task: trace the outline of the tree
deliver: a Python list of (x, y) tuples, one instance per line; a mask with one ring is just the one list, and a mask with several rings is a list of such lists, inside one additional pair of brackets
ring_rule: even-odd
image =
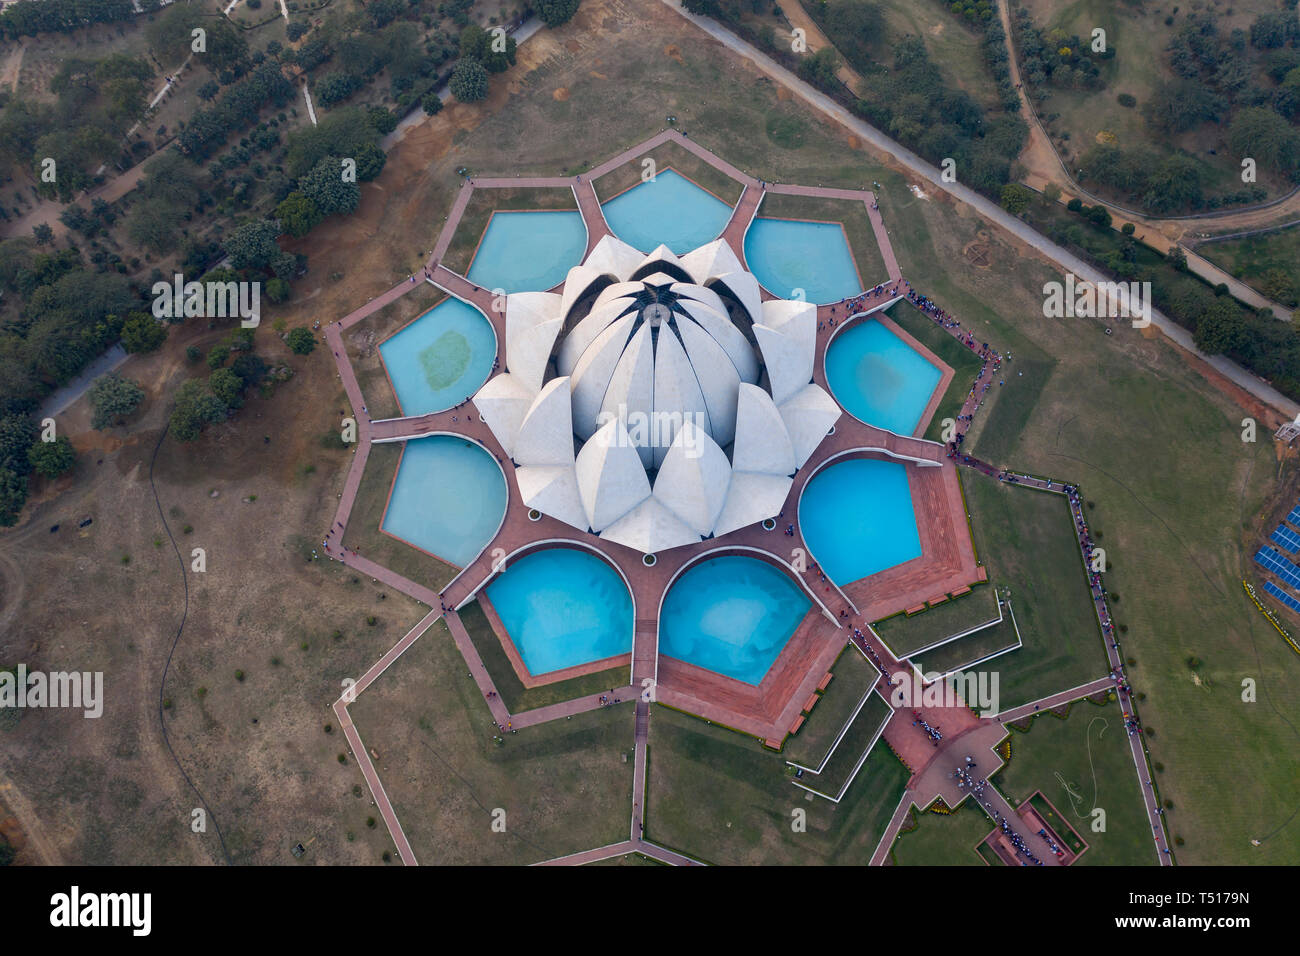
[(275, 208), (275, 216), (287, 234), (297, 237), (301, 237), (311, 231), (324, 217), (317, 204), (300, 190), (294, 190)]
[(110, 372), (95, 380), (88, 392), (88, 398), (92, 412), (92, 427), (97, 430), (103, 430), (117, 424), (136, 409), (144, 397), (144, 393), (137, 383), (114, 372)]
[(292, 352), (301, 355), (311, 354), (317, 344), (312, 331), (304, 327), (298, 327), (291, 330), (288, 334), (286, 341)]
[(1232, 120), (1227, 137), (1230, 148), (1239, 156), (1253, 158), (1262, 166), (1294, 177), (1300, 173), (1300, 134), (1282, 117), (1270, 109), (1251, 107), (1240, 111)]
[(66, 436), (60, 435), (53, 442), (37, 441), (30, 447), (28, 455), (30, 464), (35, 472), (49, 479), (56, 478), (70, 470), (75, 463), (76, 456), (70, 441)]
[(272, 220), (256, 220), (237, 227), (223, 242), (223, 248), (230, 257), (235, 269), (256, 268), (265, 268), (280, 251), (276, 241), (281, 229), (280, 222)]
[(21, 477), (25, 476), (32, 470), (27, 452), (37, 437), (37, 429), (35, 423), (27, 416), (12, 414), (0, 418), (0, 469), (8, 469)]
[(461, 60), (453, 70), (449, 83), (449, 90), (460, 101), (466, 103), (477, 102), (485, 99), (488, 93), (488, 75), (483, 65), (473, 60)]
[(1004, 186), (1001, 191), (1000, 202), (1004, 209), (1014, 215), (1019, 215), (1027, 208), (1032, 194), (1027, 188), (1015, 183), (1011, 183)]
[(211, 392), (223, 402), (227, 409), (234, 410), (243, 406), (244, 381), (230, 368), (219, 368), (209, 376), (208, 384)]
[(436, 91), (432, 91), (422, 98), (421, 103), (423, 109), (426, 114), (432, 116), (438, 114), (442, 109), (444, 104), (441, 98)]
[(145, 353), (157, 350), (167, 338), (168, 326), (149, 314), (137, 312), (129, 315), (122, 328), (121, 337), (124, 348), (130, 353)]
[(203, 388), (203, 383), (198, 380), (188, 380), (177, 391), (176, 404), (169, 421), (169, 430), (173, 437), (182, 442), (187, 442), (195, 440), (206, 425), (223, 421), (227, 416), (227, 407), (221, 399)]
[(267, 373), (267, 365), (258, 355), (251, 353), (243, 353), (230, 365), (230, 370), (240, 378), (246, 388), (259, 384)]
[(1231, 354), (1242, 348), (1250, 338), (1250, 332), (1237, 306), (1229, 300), (1224, 299), (1213, 303), (1196, 322), (1193, 338), (1197, 348), (1208, 355)]
[(54, 240), (54, 234), (52, 229), (48, 223), (41, 223), (33, 226), (33, 232), (36, 244), (39, 246), (44, 246), (52, 244)]
[(320, 160), (313, 169), (299, 180), (298, 187), (302, 194), (314, 204), (323, 216), (353, 212), (361, 199), (358, 182), (345, 180), (343, 176), (344, 166), (343, 161), (337, 157), (329, 156)]
[(27, 498), (27, 479), (9, 468), (0, 467), (0, 526), (13, 526), (16, 522)]
[(552, 28), (557, 27), (569, 21), (576, 13), (579, 7), (579, 0), (537, 0), (536, 5), (537, 11), (540, 17), (547, 26)]
[(361, 182), (370, 181), (376, 178), (382, 171), (386, 163), (387, 155), (378, 145), (368, 144), (360, 149), (355, 156), (357, 179)]

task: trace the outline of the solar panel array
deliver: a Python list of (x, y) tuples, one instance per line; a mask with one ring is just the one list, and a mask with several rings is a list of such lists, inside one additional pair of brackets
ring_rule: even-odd
[(1255, 561), (1279, 577), (1284, 583), (1300, 590), (1300, 567), (1289, 561), (1276, 550), (1270, 547), (1265, 547), (1260, 549), (1255, 556)]
[(1283, 524), (1280, 524), (1271, 535), (1271, 540), (1278, 544), (1289, 553), (1294, 554), (1300, 549), (1300, 534)]
[(1295, 611), (1300, 612), (1300, 601), (1285, 592), (1271, 581), (1266, 581), (1263, 586), (1265, 591), (1278, 599), (1286, 606)]
[(1300, 504), (1299, 504), (1290, 511), (1285, 520), (1298, 527), (1300, 527)]

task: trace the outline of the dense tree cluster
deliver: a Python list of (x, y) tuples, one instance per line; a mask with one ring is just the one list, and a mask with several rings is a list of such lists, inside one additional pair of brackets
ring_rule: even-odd
[(261, 110), (268, 105), (282, 107), (294, 97), (293, 85), (283, 76), (279, 64), (269, 59), (227, 89), (215, 105), (198, 110), (178, 136), (179, 147), (196, 162), (205, 161), (221, 148), (232, 133), (255, 123)]
[[(132, 0), (19, 0), (0, 13), (0, 36), (14, 38), (48, 32), (69, 32), (100, 23), (118, 22), (131, 19), (137, 14)], [(162, 0), (139, 0), (141, 10), (145, 12), (158, 10)]]

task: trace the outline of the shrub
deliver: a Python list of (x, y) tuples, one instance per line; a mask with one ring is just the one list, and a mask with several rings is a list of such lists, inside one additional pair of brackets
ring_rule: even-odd
[(297, 327), (289, 332), (286, 341), (292, 352), (299, 355), (306, 355), (312, 353), (317, 343), (311, 330), (305, 327)]

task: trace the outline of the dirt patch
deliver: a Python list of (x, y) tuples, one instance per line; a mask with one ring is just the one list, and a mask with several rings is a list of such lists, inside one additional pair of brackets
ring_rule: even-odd
[(569, 97), (569, 90), (564, 87), (560, 87), (552, 92), (552, 98), (556, 101), (562, 102), (567, 100)]
[(1096, 135), (1095, 139), (1098, 144), (1109, 145), (1116, 145), (1118, 142), (1118, 137), (1113, 131), (1107, 130), (1100, 130)]
[(776, 95), (778, 100), (783, 102), (791, 100), (793, 96), (792, 92), (784, 86), (778, 86), (776, 90)]
[(680, 49), (674, 44), (670, 44), (664, 47), (664, 55), (673, 59), (680, 64), (685, 64)]

